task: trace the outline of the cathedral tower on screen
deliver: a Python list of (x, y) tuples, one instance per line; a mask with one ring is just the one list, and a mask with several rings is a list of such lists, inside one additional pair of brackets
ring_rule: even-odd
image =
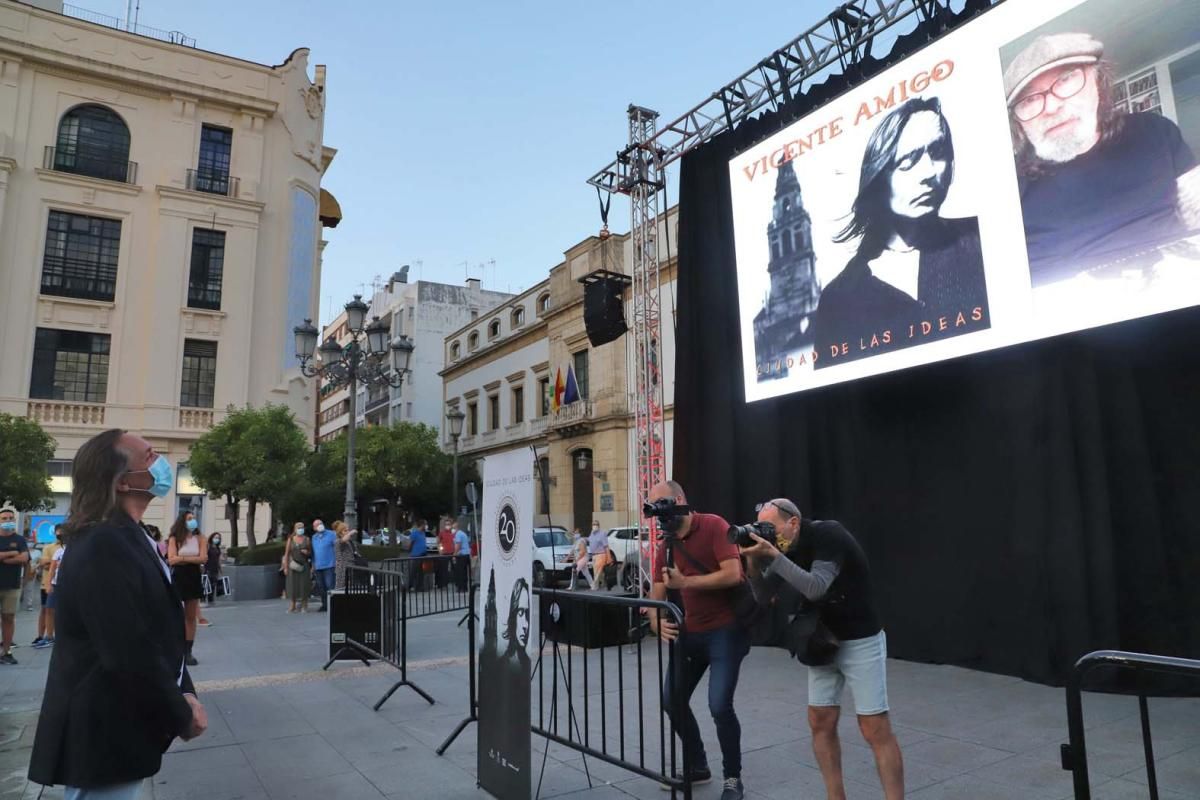
[(812, 323), (820, 295), (820, 286), (816, 277), (810, 217), (803, 204), (800, 186), (792, 162), (778, 168), (773, 204), (772, 219), (767, 228), (769, 252), (768, 271), (770, 278), (770, 290), (762, 308), (754, 319), (755, 354), (760, 381), (787, 375), (787, 357), (799, 350), (810, 348), (813, 342)]

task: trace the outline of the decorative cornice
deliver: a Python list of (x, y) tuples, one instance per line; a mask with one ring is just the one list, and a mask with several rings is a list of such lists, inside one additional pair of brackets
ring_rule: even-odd
[(188, 190), (160, 184), (156, 186), (156, 190), (161, 197), (185, 201), (191, 203), (220, 206), (228, 209), (246, 211), (256, 215), (260, 214), (265, 207), (265, 202), (244, 200), (221, 195)]
[(7, 157), (0, 157), (0, 172), (11, 172), (17, 169), (17, 163), (15, 159)]

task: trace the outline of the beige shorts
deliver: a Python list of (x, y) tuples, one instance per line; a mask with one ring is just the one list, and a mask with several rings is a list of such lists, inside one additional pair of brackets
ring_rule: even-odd
[(12, 589), (8, 590), (0, 590), (0, 612), (4, 615), (15, 615), (19, 609), (21, 596), (21, 589)]

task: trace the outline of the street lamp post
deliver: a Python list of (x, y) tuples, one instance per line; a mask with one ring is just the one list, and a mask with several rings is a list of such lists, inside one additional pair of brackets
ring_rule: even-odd
[(452, 500), (451, 507), (451, 514), (458, 520), (457, 503), (458, 469), (458, 442), (462, 432), (465, 414), (454, 406), (446, 415), (449, 431), (453, 446)]
[(355, 495), (356, 395), (359, 383), (400, 388), (409, 365), (414, 346), (408, 337), (400, 336), (390, 339), (389, 325), (376, 317), (367, 325), (366, 318), (369, 307), (357, 294), (345, 305), (350, 341), (344, 346), (329, 337), (317, 348), (319, 333), (309, 318), (294, 329), (296, 353), (302, 374), (308, 377), (317, 377), (333, 388), (347, 386), (349, 390), (349, 426), (347, 438), (347, 479), (344, 516), (344, 522), (351, 529), (358, 528)]

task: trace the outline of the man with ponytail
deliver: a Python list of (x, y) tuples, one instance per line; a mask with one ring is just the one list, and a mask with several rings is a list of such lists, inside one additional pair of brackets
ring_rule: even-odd
[(138, 797), (144, 779), (160, 771), (162, 755), (176, 737), (191, 739), (205, 732), (208, 722), (185, 666), (184, 611), (168, 570), (141, 522), (149, 503), (168, 494), (174, 480), (169, 462), (141, 437), (115, 428), (95, 436), (81, 447), (73, 461), (70, 512), (61, 530), (66, 548), (56, 592), (56, 647), (51, 661), (29, 769), (29, 780), (46, 785), (65, 785), (65, 800), (131, 800)]

